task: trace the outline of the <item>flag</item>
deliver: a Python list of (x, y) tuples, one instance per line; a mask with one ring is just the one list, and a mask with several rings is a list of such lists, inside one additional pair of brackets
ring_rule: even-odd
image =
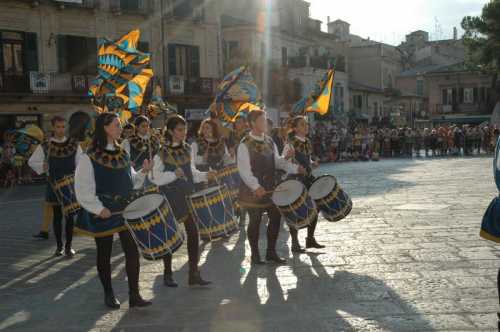
[(259, 105), (261, 102), (261, 94), (247, 66), (243, 66), (227, 74), (217, 88), (215, 94), (215, 99), (209, 109), (211, 113), (216, 114), (216, 116), (227, 122), (233, 122), (239, 114), (242, 109), (242, 106), (247, 103), (255, 105)]
[(95, 102), (104, 109), (104, 104), (111, 112), (119, 109), (124, 109), (135, 114), (142, 105), (145, 91), (153, 74), (150, 64), (150, 54), (141, 52), (137, 48), (141, 32), (137, 29), (130, 32), (114, 42), (104, 38), (98, 39), (98, 75), (89, 88), (89, 95), (93, 97)]
[(315, 86), (309, 95), (303, 98), (293, 105), (292, 112), (294, 115), (304, 114), (307, 112), (316, 112), (322, 115), (327, 114), (330, 108), (330, 104), (333, 96), (333, 88), (335, 72), (334, 70), (329, 70), (323, 77)]

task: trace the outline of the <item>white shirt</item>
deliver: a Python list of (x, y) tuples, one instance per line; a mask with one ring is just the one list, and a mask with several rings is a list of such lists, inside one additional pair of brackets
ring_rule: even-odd
[[(127, 153), (130, 157), (130, 149), (131, 151), (130, 140), (128, 139), (124, 139), (121, 145), (122, 147)], [(147, 140), (150, 139), (151, 135), (149, 134), (147, 134), (143, 136), (139, 134), (136, 135), (143, 140)]]
[[(263, 187), (259, 182), (257, 178), (253, 174), (251, 168), (249, 151), (247, 147), (244, 143), (240, 143), (238, 147), (237, 156), (237, 164), (240, 175), (243, 181), (252, 191), (256, 191), (259, 187)], [(298, 173), (298, 168), (299, 166), (288, 161), (279, 155), (276, 145), (273, 143), (274, 155), (274, 159), (276, 168), (281, 169), (285, 171), (290, 174), (294, 174)], [(250, 133), (250, 137), (254, 139), (259, 141), (263, 141), (265, 136), (256, 136)]]
[[(284, 148), (283, 151), (283, 156), (286, 156), (289, 152), (294, 150), (293, 145), (291, 143), (287, 143)], [(302, 138), (298, 136), (295, 136), (295, 138), (296, 138), (303, 143), (307, 142), (306, 141), (305, 138)], [(313, 163), (312, 157), (311, 159), (310, 157), (310, 162)]]
[[(28, 165), (39, 175), (45, 173), (44, 169), (44, 165), (46, 161), (45, 154), (42, 144), (39, 144), (31, 156), (28, 161)], [(75, 166), (79, 165), (78, 164), (79, 160), (83, 153), (83, 151), (80, 145), (78, 145), (75, 158)], [(66, 137), (59, 139), (54, 137), (50, 138), (50, 142), (63, 143), (67, 141)]]
[[(76, 169), (75, 176), (75, 191), (77, 200), (84, 209), (98, 216), (104, 208), (103, 204), (96, 195), (96, 187), (94, 169), (91, 160), (87, 154), (82, 154)], [(131, 172), (134, 188), (137, 189), (143, 185), (146, 175), (141, 172), (136, 172), (131, 166)], [(108, 150), (115, 150), (115, 146), (110, 144), (105, 148)]]
[[(174, 171), (165, 171), (165, 166), (161, 157), (160, 154), (156, 154), (153, 160), (154, 164), (153, 169), (151, 174), (149, 174), (148, 179), (156, 185), (161, 186), (167, 185), (177, 180), (177, 176)], [(191, 160), (191, 169), (193, 176), (193, 182), (197, 183), (209, 181), (208, 180), (207, 172), (200, 172), (196, 167), (192, 157)], [(173, 144), (174, 147), (179, 144)]]
[[(206, 161), (204, 160), (203, 155), (198, 155), (199, 149), (199, 145), (197, 141), (194, 141), (191, 145), (191, 159), (194, 163), (196, 165), (206, 165)], [(231, 163), (234, 163), (234, 159), (232, 159), (229, 153), (226, 145), (224, 145), (225, 153), (224, 151), (223, 161), (224, 165), (227, 165)]]

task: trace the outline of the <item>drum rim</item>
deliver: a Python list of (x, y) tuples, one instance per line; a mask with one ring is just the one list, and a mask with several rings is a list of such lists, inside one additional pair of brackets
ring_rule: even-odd
[[(164, 196), (158, 193), (151, 193), (139, 197), (135, 199), (126, 206), (123, 212), (123, 218), (126, 220), (134, 220), (143, 217), (152, 213), (156, 210), (161, 207), (165, 200)], [(135, 217), (127, 217), (127, 213), (130, 213), (128, 210), (131, 205), (140, 200), (145, 200), (147, 201), (153, 197), (151, 196), (156, 196), (160, 198), (159, 203), (156, 207), (147, 210), (145, 209), (140, 212), (135, 211), (139, 209), (132, 209), (134, 212), (130, 214)], [(140, 217), (138, 214), (141, 213)]]
[[(314, 201), (318, 200), (323, 199), (329, 195), (338, 185), (338, 182), (336, 177), (332, 175), (325, 174), (316, 178), (311, 185), (309, 189), (309, 194)], [(333, 188), (327, 193), (323, 196), (321, 197), (316, 196), (318, 195), (314, 195), (315, 193), (313, 189), (315, 184), (323, 178), (333, 178), (335, 182)]]
[(211, 194), (219, 190), (222, 190), (225, 185), (216, 185), (218, 186), (213, 186), (196, 192), (189, 196), (193, 199), (198, 198), (199, 198), (206, 195)]
[[(300, 181), (295, 179), (288, 179), (279, 183), (276, 187), (271, 197), (272, 202), (276, 205), (279, 206), (288, 206), (294, 204), (303, 194), (306, 189), (305, 185)], [(293, 183), (297, 183), (301, 185), (302, 190), (299, 192), (297, 197), (289, 202), (288, 203), (280, 204), (277, 203), (275, 197), (276, 194), (281, 194), (280, 192), (276, 192), (276, 188), (277, 189), (283, 184), (288, 182)], [(288, 195), (286, 196), (290, 196), (292, 195)]]

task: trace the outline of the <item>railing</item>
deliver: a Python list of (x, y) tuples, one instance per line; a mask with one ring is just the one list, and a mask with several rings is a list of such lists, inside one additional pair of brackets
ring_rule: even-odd
[(461, 113), (475, 115), (488, 113), (491, 111), (489, 105), (485, 102), (479, 102), (481, 103), (467, 104), (455, 104), (451, 105), (435, 104), (434, 108), (435, 114), (444, 114)]
[(288, 57), (288, 67), (297, 69), (298, 68), (310, 67), (318, 69), (323, 69), (325, 70), (330, 68), (330, 66), (333, 66), (339, 71), (345, 72), (345, 57), (341, 56), (334, 57), (326, 56), (297, 56), (293, 57)]
[(74, 8), (75, 7), (92, 9), (97, 8), (95, 9), (100, 8), (101, 2), (101, 0), (84, 0), (80, 3), (76, 2), (69, 2), (61, 0), (53, 0), (51, 1), (57, 5), (61, 6)]
[(152, 13), (154, 8), (154, 4), (153, 1), (147, 0), (138, 1), (136, 6), (124, 6), (121, 0), (110, 0), (109, 5), (112, 12), (118, 15), (123, 13), (126, 14), (133, 14), (148, 15)]
[(172, 76), (167, 78), (166, 82), (167, 90), (167, 95), (212, 95), (214, 90), (214, 79), (210, 78), (193, 78), (185, 79), (181, 76)]
[(0, 74), (0, 93), (4, 94), (20, 94), (49, 95), (86, 96), (90, 83), (95, 76), (93, 75), (79, 75), (68, 73), (51, 73), (32, 72), (24, 74)]

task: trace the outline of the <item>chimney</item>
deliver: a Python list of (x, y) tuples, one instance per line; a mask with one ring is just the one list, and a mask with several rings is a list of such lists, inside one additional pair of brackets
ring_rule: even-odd
[(453, 30), (453, 39), (456, 40), (458, 39), (458, 32), (456, 27), (454, 27)]
[(329, 25), (330, 21), (330, 16), (327, 16), (327, 22)]

